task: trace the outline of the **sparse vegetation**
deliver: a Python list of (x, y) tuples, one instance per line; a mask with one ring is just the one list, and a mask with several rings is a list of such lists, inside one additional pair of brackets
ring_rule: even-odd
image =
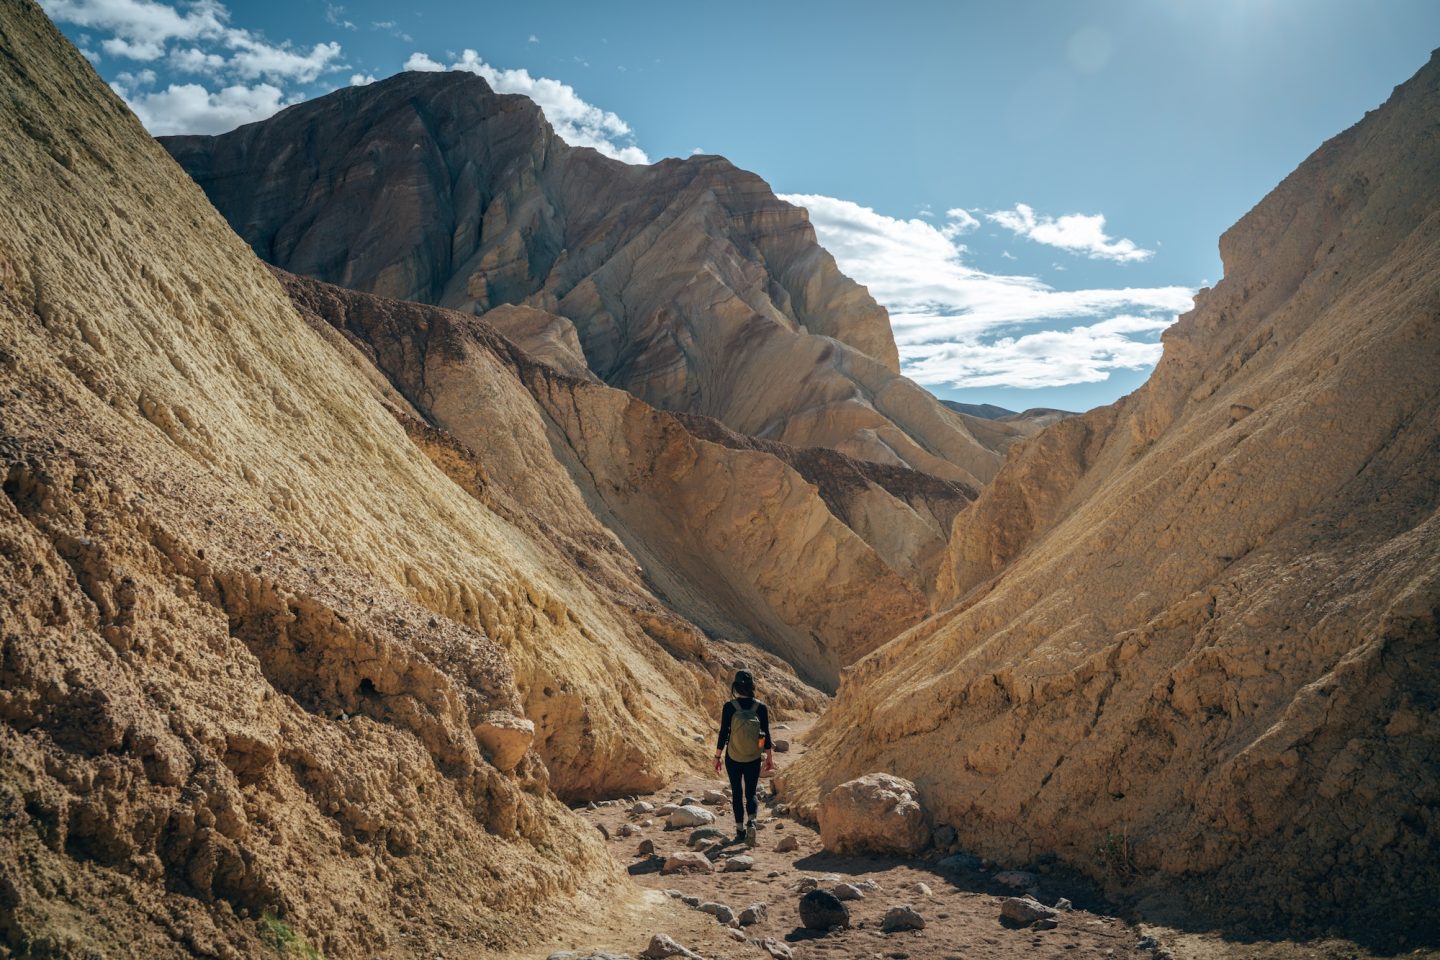
[(323, 954), (297, 933), (284, 921), (272, 914), (266, 912), (259, 921), (262, 939), (274, 947), (280, 956), (298, 958), (302, 960), (323, 960)]

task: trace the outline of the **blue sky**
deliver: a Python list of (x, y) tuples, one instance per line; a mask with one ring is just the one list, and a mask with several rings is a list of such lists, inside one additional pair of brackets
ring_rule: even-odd
[(217, 132), (268, 115), (285, 104), (411, 67), (473, 69), (502, 89), (534, 95), (562, 136), (633, 162), (703, 152), (723, 154), (810, 211), (823, 244), (890, 309), (906, 371), (941, 396), (1007, 406), (1082, 409), (1112, 400), (1141, 384), (1158, 354), (1158, 336), (1196, 289), (1220, 278), (1216, 238), (1318, 145), (1378, 105), (1440, 45), (1440, 3), (1433, 0), (1121, 0), (978, 3), (503, 3), (413, 0), (404, 4), (363, 0), (41, 0), (46, 9), (155, 132)]

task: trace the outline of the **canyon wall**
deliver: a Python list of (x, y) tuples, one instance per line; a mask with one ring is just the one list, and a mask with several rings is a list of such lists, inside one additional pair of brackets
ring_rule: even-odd
[(1047, 853), (1131, 891), (1179, 890), (1147, 903), (1187, 904), (1201, 918), (1248, 921), (1265, 930), (1332, 928), (1397, 946), (1429, 927), (1440, 888), (1440, 513), (1440, 60), (1433, 59), (1382, 107), (1320, 148), (1220, 240), (1226, 276), (1164, 335), (1164, 356), (1147, 385), (1116, 404), (1056, 423), (1012, 454), (996, 479), (957, 519), (940, 581), (943, 610), (847, 671), (836, 702), (785, 789), (804, 808), (842, 780), (878, 769), (913, 778), (937, 821), (953, 825), (968, 849), (1013, 864)]

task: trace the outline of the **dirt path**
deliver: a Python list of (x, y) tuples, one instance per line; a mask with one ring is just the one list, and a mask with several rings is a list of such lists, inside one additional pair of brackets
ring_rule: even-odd
[[(1063, 913), (1055, 930), (1038, 930), (1004, 925), (1000, 919), (1000, 900), (1017, 892), (997, 883), (991, 870), (943, 870), (931, 859), (837, 857), (822, 853), (818, 832), (762, 805), (757, 846), (752, 850), (731, 841), (714, 855), (716, 873), (666, 875), (659, 872), (659, 861), (638, 853), (642, 841), (651, 840), (659, 857), (684, 850), (692, 828), (668, 830), (662, 816), (630, 813), (630, 802), (614, 801), (578, 812), (610, 835), (614, 858), (629, 871), (642, 893), (623, 915), (600, 930), (564, 931), (526, 956), (541, 958), (552, 952), (575, 949), (582, 957), (595, 950), (638, 957), (654, 933), (664, 933), (705, 958), (767, 958), (761, 943), (767, 937), (791, 950), (795, 959), (865, 957), (919, 960), (980, 957), (1155, 958), (1150, 950), (1136, 949), (1142, 934), (1136, 928), (1103, 912), (1103, 906), (1082, 887), (1057, 875), (1038, 875), (1036, 884), (1047, 904), (1064, 895), (1078, 906)], [(827, 890), (839, 883), (874, 884), (861, 900), (848, 902), (852, 928), (823, 935), (804, 930), (799, 919), (797, 883), (809, 876)], [(765, 903), (768, 917), (737, 932), (679, 898), (686, 896), (728, 905), (737, 916), (750, 904)], [(696, 777), (675, 782), (669, 790), (643, 799), (657, 807), (724, 788), (722, 780)], [(879, 924), (888, 907), (909, 904), (927, 921), (924, 930), (882, 934)], [(776, 754), (779, 769), (804, 751), (805, 722), (775, 728), (777, 739), (788, 738), (793, 745), (789, 753)], [(734, 836), (729, 802), (702, 804), (716, 816), (715, 826)], [(723, 873), (724, 861), (741, 854), (754, 858), (751, 870)], [(799, 848), (782, 854), (775, 849), (784, 837), (796, 837)]]

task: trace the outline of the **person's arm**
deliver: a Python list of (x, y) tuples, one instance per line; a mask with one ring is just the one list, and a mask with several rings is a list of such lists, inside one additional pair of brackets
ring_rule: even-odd
[(772, 770), (774, 765), (773, 748), (773, 741), (769, 726), (768, 709), (765, 704), (760, 704), (758, 712), (765, 749), (764, 771)]
[(714, 768), (718, 774), (721, 768), (724, 750), (728, 741), (732, 716), (734, 709), (733, 701), (727, 701), (723, 707), (719, 732), (714, 760)]

